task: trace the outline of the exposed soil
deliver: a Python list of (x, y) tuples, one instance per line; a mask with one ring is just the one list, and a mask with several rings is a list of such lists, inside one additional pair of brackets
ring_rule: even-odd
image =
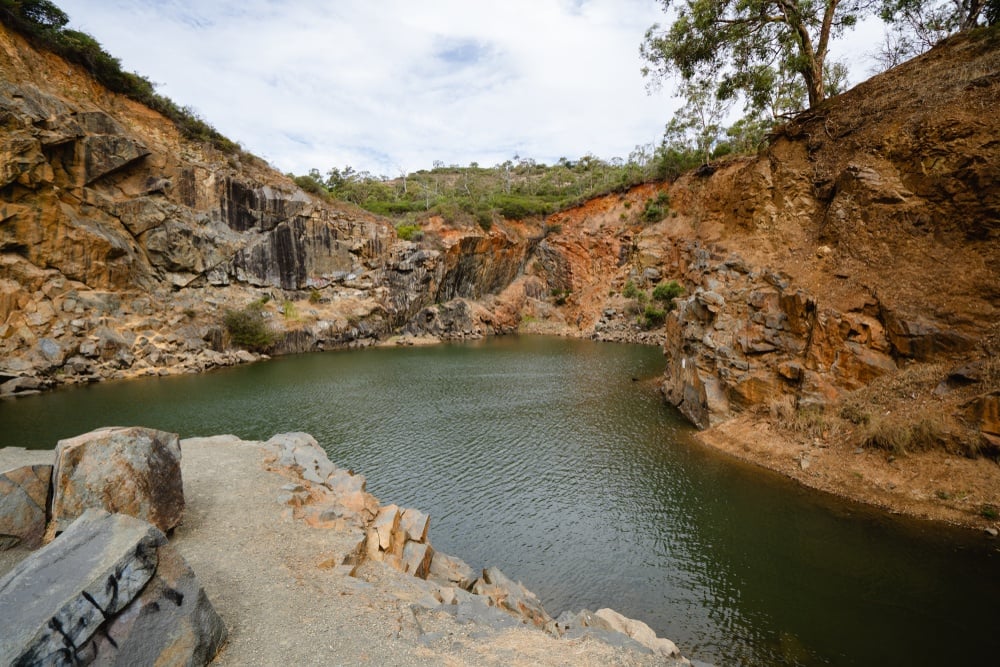
[(699, 440), (712, 448), (783, 474), (807, 486), (845, 498), (875, 506), (890, 512), (981, 529), (1000, 529), (1000, 523), (988, 508), (1000, 507), (1000, 465), (989, 459), (970, 459), (933, 451), (896, 456), (882, 451), (862, 449), (835, 439), (793, 437), (768, 421), (745, 415), (698, 434)]

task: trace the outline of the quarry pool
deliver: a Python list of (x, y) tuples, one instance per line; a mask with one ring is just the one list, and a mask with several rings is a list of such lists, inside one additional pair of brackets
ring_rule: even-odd
[(654, 381), (665, 365), (659, 349), (542, 337), (518, 337), (478, 343), (301, 355), (202, 375), (114, 382), (0, 402), (0, 446), (53, 447), (58, 439), (106, 425), (143, 425), (178, 432), (184, 437), (230, 433), (254, 440), (292, 429), (313, 433), (337, 464), (367, 474), (370, 490), (383, 501), (420, 508), (432, 516), (430, 538), (436, 548), (460, 557), (476, 568), (494, 564), (538, 594), (553, 617), (565, 609), (610, 607), (650, 624), (661, 635), (673, 639), (689, 657), (722, 665), (992, 664), (1000, 650), (997, 603), (1000, 598), (1000, 554), (995, 543), (970, 533), (885, 516), (805, 490), (771, 474), (723, 458), (695, 444), (690, 427), (658, 395)]

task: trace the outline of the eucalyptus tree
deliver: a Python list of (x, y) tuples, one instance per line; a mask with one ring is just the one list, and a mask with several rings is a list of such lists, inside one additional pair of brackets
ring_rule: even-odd
[(660, 0), (665, 12), (674, 16), (673, 21), (666, 28), (657, 23), (648, 29), (641, 47), (641, 53), (647, 63), (642, 73), (658, 81), (678, 75), (685, 81), (706, 78), (717, 81), (716, 94), (723, 100), (743, 94), (751, 108), (763, 109), (768, 106), (775, 78), (789, 72), (801, 77), (809, 107), (815, 106), (829, 95), (826, 77), (831, 70), (828, 58), (831, 41), (852, 27), (863, 17), (876, 11), (878, 0)]

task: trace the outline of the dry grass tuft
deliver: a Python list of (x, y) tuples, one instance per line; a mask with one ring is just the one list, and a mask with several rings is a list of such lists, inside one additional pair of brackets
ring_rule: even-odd
[(871, 421), (865, 430), (862, 441), (863, 447), (883, 450), (899, 455), (941, 448), (949, 449), (948, 444), (951, 439), (947, 425), (942, 420), (932, 417), (926, 417), (914, 422), (902, 417), (883, 417)]

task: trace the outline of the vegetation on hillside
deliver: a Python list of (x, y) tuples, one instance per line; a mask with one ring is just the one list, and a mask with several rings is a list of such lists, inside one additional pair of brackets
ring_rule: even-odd
[[(1000, 20), (1000, 0), (659, 0), (672, 21), (664, 27), (657, 23), (648, 29), (640, 49), (646, 63), (642, 73), (650, 79), (652, 89), (669, 80), (684, 104), (667, 125), (666, 142), (697, 149), (706, 162), (717, 149), (733, 152), (750, 152), (775, 125), (847, 89), (847, 67), (829, 58), (830, 41), (852, 29), (862, 18), (877, 15), (890, 26), (884, 43), (874, 55), (880, 72), (923, 52), (948, 35)], [(743, 118), (728, 129), (720, 125), (739, 101), (743, 104)]]
[[(257, 352), (265, 352), (275, 343), (275, 333), (265, 316), (263, 309), (267, 299), (260, 299), (239, 310), (226, 310), (223, 317), (223, 322), (231, 342), (238, 347)], [(287, 319), (292, 319), (294, 305), (289, 302), (281, 309)]]
[(325, 176), (315, 169), (305, 175), (294, 177), (300, 187), (315, 194), (352, 202), (375, 213), (412, 219), (427, 214), (441, 215), (447, 223), (475, 221), (488, 230), (496, 215), (512, 220), (543, 216), (578, 204), (593, 197), (617, 191), (624, 191), (640, 183), (670, 179), (701, 163), (701, 156), (686, 147), (673, 146), (665, 142), (657, 147), (650, 145), (636, 147), (627, 159), (615, 158), (607, 161), (589, 154), (575, 161), (563, 158), (551, 165), (518, 156), (491, 167), (448, 165), (436, 162), (431, 170), (422, 170), (392, 178), (356, 171), (350, 167), (330, 169)]
[(224, 136), (189, 108), (179, 106), (167, 97), (156, 93), (154, 84), (137, 73), (123, 71), (120, 60), (107, 53), (93, 37), (85, 33), (67, 28), (69, 17), (50, 0), (0, 0), (0, 21), (29, 39), (34, 45), (56, 53), (65, 59), (82, 67), (109, 90), (126, 96), (162, 114), (173, 122), (186, 138), (206, 142), (227, 153), (239, 151), (239, 145)]

